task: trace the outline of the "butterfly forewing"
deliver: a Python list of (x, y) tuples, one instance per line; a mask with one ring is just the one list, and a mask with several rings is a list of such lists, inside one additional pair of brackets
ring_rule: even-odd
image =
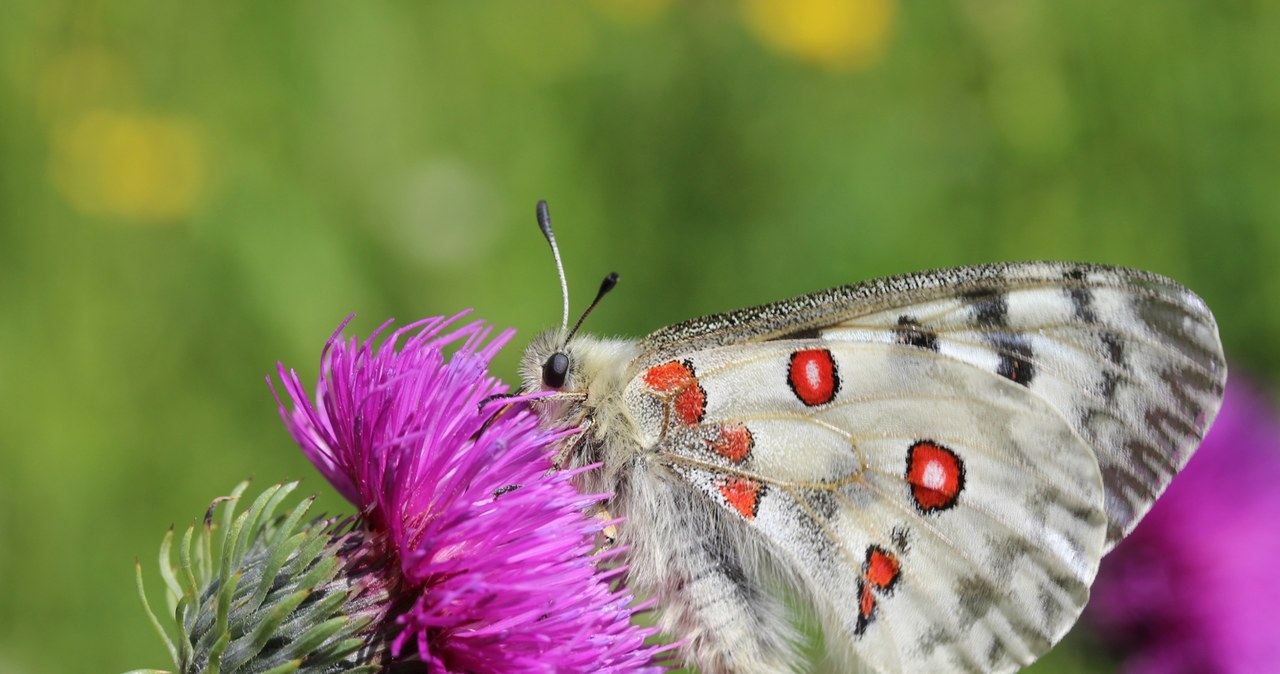
[(819, 609), (831, 643), (842, 644), (875, 672), (1009, 671), (1036, 658), (1063, 635), (1081, 610), (1101, 555), (1135, 525), (1197, 445), (1218, 408), (1225, 372), (1213, 317), (1194, 294), (1159, 276), (1117, 268), (1033, 263), (950, 270), (875, 281), (673, 326), (645, 339), (623, 395), (642, 447), (655, 448), (659, 462), (760, 536)]
[(954, 269), (876, 280), (726, 314), (697, 319), (656, 332), (641, 344), (646, 353), (634, 364), (636, 370), (715, 346), (814, 336), (834, 341), (900, 344), (935, 353), (1020, 384), (1052, 404), (1095, 451), (1107, 491), (1108, 549), (1132, 528), (1189, 457), (1213, 419), (1221, 399), (1226, 372), (1213, 316), (1198, 297), (1178, 284), (1155, 274), (1120, 268), (1059, 263), (1023, 263)]

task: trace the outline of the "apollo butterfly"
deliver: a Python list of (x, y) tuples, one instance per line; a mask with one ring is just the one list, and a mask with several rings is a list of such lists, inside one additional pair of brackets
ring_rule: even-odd
[[(536, 404), (546, 424), (581, 429), (563, 443), (562, 466), (603, 465), (576, 478), (587, 492), (612, 493), (606, 508), (623, 519), (615, 543), (626, 547), (631, 587), (659, 598), (660, 624), (704, 674), (798, 671), (796, 606), (818, 618), (834, 661), (874, 672), (1013, 671), (1035, 660), (1063, 637), (1082, 611), (1101, 557), (1132, 529), (1197, 447), (1220, 406), (1226, 371), (1214, 317), (1199, 297), (1165, 277), (1125, 268), (1048, 261), (955, 268), (874, 280), (665, 327), (639, 341), (593, 338), (568, 329), (567, 289), (562, 327), (535, 338), (523, 359), (524, 390), (552, 391)], [(565, 281), (545, 202), (537, 214)], [(595, 301), (617, 282), (611, 274)]]

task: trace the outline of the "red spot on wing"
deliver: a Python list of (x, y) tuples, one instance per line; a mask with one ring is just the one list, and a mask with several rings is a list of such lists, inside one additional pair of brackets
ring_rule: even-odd
[(737, 477), (726, 477), (717, 481), (717, 488), (728, 505), (748, 520), (754, 519), (758, 510), (759, 504), (765, 490), (764, 485), (753, 479)]
[(754, 446), (754, 439), (749, 429), (741, 424), (720, 426), (716, 439), (707, 441), (711, 449), (717, 453), (735, 463), (742, 462)]
[(675, 397), (674, 404), (676, 415), (680, 422), (687, 426), (697, 425), (703, 419), (706, 409), (706, 395), (701, 386), (695, 382), (681, 390)]
[(877, 600), (871, 590), (870, 586), (859, 580), (858, 587), (859, 602), (858, 609), (858, 614), (854, 632), (859, 635), (863, 633), (874, 617), (877, 604)]
[(706, 392), (699, 384), (690, 362), (671, 361), (651, 368), (643, 375), (644, 382), (655, 392), (668, 395), (674, 406), (675, 417), (684, 425), (693, 426), (701, 422), (706, 410)]
[(855, 635), (861, 635), (874, 618), (878, 603), (877, 594), (888, 593), (899, 580), (901, 565), (896, 555), (877, 545), (870, 545), (867, 550), (867, 555), (863, 567), (863, 577), (858, 582), (858, 597), (859, 603), (857, 620), (854, 631)]
[(660, 393), (670, 393), (697, 382), (691, 367), (687, 364), (676, 361), (672, 361), (667, 363), (650, 368), (643, 376), (645, 383), (654, 391)]
[(916, 505), (922, 512), (929, 513), (949, 509), (955, 504), (964, 487), (965, 477), (963, 463), (957, 454), (948, 448), (929, 440), (915, 442), (908, 450), (905, 479), (911, 486), (911, 493)]
[(834, 399), (839, 390), (839, 374), (832, 353), (826, 349), (809, 349), (794, 352), (791, 356), (788, 378), (788, 382), (794, 394), (807, 406), (818, 406), (829, 402)]
[(876, 600), (869, 586), (863, 585), (860, 600), (859, 612), (862, 617), (870, 618), (874, 611), (876, 603)]
[(896, 556), (877, 546), (872, 546), (868, 548), (867, 558), (864, 568), (864, 573), (868, 583), (877, 589), (883, 591), (891, 589), (898, 579), (900, 570), (899, 562)]

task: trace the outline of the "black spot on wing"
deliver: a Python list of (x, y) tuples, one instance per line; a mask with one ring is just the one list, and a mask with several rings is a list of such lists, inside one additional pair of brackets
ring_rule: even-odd
[(817, 516), (825, 520), (829, 520), (833, 518), (839, 508), (839, 504), (837, 499), (831, 491), (823, 489), (806, 490), (803, 494), (804, 499), (809, 505)]
[(1009, 652), (1003, 643), (998, 639), (993, 639), (987, 650), (986, 661), (987, 667), (993, 670), (997, 668), (1000, 664), (1009, 659)]
[[(1048, 650), (1054, 643), (1053, 639), (1035, 624), (1023, 619), (1015, 618), (1010, 620), (1010, 628), (1016, 637), (1021, 640), (1025, 648), (1033, 653), (1041, 653)], [(1005, 662), (1012, 663), (1012, 659)]]
[(897, 343), (938, 352), (937, 333), (927, 329), (911, 316), (903, 315), (898, 318), (898, 325), (895, 329)]
[(900, 553), (904, 555), (908, 553), (911, 547), (910, 538), (910, 530), (904, 527), (898, 526), (891, 530), (890, 538), (893, 545)]
[(1109, 404), (1114, 403), (1116, 393), (1121, 377), (1119, 373), (1111, 370), (1104, 370), (1102, 373), (1102, 380), (1099, 386), (1099, 393), (1103, 399)]
[(819, 339), (822, 337), (821, 330), (815, 326), (808, 328), (804, 328), (783, 334), (767, 341), (796, 340), (808, 340)]
[(1008, 322), (1008, 308), (1007, 295), (1001, 290), (989, 288), (985, 288), (964, 293), (963, 297), (973, 306), (975, 325), (979, 327), (1005, 327)]
[(1166, 452), (1159, 457), (1165, 461), (1157, 466), (1171, 474), (1176, 471), (1181, 458), (1177, 456), (1184, 445), (1188, 444), (1188, 439), (1198, 438), (1198, 431), (1182, 417), (1173, 411), (1162, 407), (1154, 407), (1146, 410), (1144, 418), (1150, 437), (1158, 442)]
[(1127, 533), (1126, 526), (1138, 517), (1135, 505), (1147, 503), (1155, 499), (1150, 486), (1153, 477), (1149, 473), (1144, 476), (1137, 475), (1136, 467), (1127, 463), (1109, 462), (1101, 465), (1102, 476), (1108, 497), (1106, 502), (1107, 518), (1107, 541), (1112, 542), (1120, 540)]
[(1220, 381), (1209, 376), (1202, 368), (1190, 366), (1171, 366), (1158, 372), (1158, 376), (1165, 385), (1167, 393), (1176, 401), (1180, 412), (1188, 418), (1194, 418), (1203, 411), (1203, 405), (1192, 396), (1193, 391), (1197, 392), (1204, 398), (1216, 399), (1222, 396), (1222, 385)]
[(1079, 320), (1089, 323), (1097, 322), (1097, 316), (1093, 308), (1093, 299), (1092, 292), (1087, 285), (1088, 277), (1086, 270), (1080, 267), (1075, 267), (1063, 273), (1064, 287), (1072, 304), (1074, 316)]
[(1105, 353), (1109, 361), (1116, 365), (1124, 365), (1124, 346), (1123, 339), (1115, 333), (1109, 332), (1105, 332), (1100, 335), (1100, 339), (1104, 348)]
[(926, 658), (930, 656), (941, 646), (948, 646), (958, 641), (959, 637), (942, 626), (934, 624), (927, 627), (916, 641), (915, 648)]
[(1041, 624), (1052, 625), (1060, 623), (1063, 619), (1063, 614), (1065, 609), (1057, 594), (1050, 588), (1046, 586), (1041, 586), (1037, 594), (1037, 601), (1040, 613)]
[[(1105, 513), (1094, 506), (1087, 504), (1080, 504), (1072, 505), (1072, 501), (1063, 490), (1056, 486), (1049, 485), (1042, 488), (1027, 498), (1026, 504), (1035, 521), (1040, 522), (1048, 521), (1051, 512), (1058, 511), (1065, 512), (1077, 520), (1087, 525), (1086, 529), (1091, 529), (1095, 526), (1099, 526), (1105, 521)], [(1071, 538), (1063, 532), (1065, 542), (1073, 543)], [(1072, 545), (1072, 549), (1082, 549), (1078, 543)]]
[(1025, 340), (1007, 335), (1000, 335), (992, 340), (999, 352), (999, 362), (997, 366), (997, 373), (1002, 376), (1021, 385), (1029, 387), (1036, 375), (1036, 368), (1033, 362), (1033, 350)]
[(996, 541), (992, 541), (989, 568), (992, 574), (998, 579), (1005, 581), (1012, 579), (1017, 573), (1021, 565), (1026, 563), (1026, 559), (1030, 557), (1037, 551), (1037, 547), (1028, 539), (1014, 536)]
[(1145, 501), (1153, 501), (1156, 495), (1153, 490), (1162, 488), (1162, 477), (1172, 472), (1174, 467), (1164, 450), (1145, 439), (1132, 437), (1125, 440), (1124, 447), (1130, 458), (1128, 467), (1131, 472), (1141, 480), (1141, 492)]
[[(987, 339), (997, 351), (1000, 359), (996, 370), (999, 375), (1028, 387), (1036, 375), (1036, 369), (1032, 360), (1032, 350), (1024, 336), (997, 331), (990, 334)], [(974, 326), (980, 328), (1007, 328), (1009, 324), (1008, 307), (1008, 296), (1003, 290), (996, 288), (983, 288), (965, 293), (962, 297), (972, 305)]]
[(983, 618), (996, 607), (1002, 598), (1001, 590), (978, 574), (957, 579), (955, 586), (958, 604), (957, 620), (962, 628), (967, 629)]

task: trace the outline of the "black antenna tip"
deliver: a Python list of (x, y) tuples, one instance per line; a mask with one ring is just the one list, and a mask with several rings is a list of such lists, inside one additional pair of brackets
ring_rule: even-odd
[(581, 316), (573, 328), (568, 334), (565, 339), (566, 344), (573, 337), (581, 326), (586, 318), (594, 309), (605, 295), (609, 293), (616, 285), (619, 277), (616, 272), (610, 272), (603, 280), (599, 290), (595, 298)]
[(549, 206), (545, 200), (538, 200), (536, 207), (536, 215), (538, 223), (544, 234), (549, 235), (551, 226), (550, 223)]
[(616, 272), (610, 272), (603, 280), (598, 293), (598, 296), (602, 296), (612, 290), (617, 284), (619, 277)]

